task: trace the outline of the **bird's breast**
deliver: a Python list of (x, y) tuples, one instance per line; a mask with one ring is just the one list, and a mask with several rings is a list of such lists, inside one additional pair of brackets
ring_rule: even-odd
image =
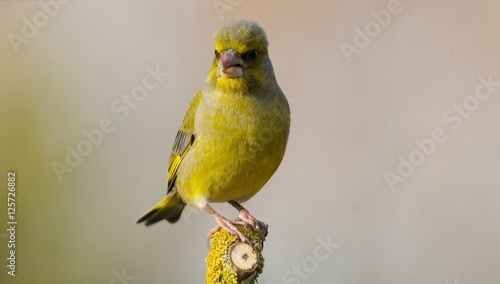
[(257, 101), (253, 98), (231, 99), (219, 102), (207, 101), (200, 103), (195, 122), (195, 130), (196, 144), (186, 157), (179, 171), (179, 186), (191, 190), (190, 194), (195, 199), (201, 195), (209, 202), (224, 202), (230, 200), (244, 200), (254, 195), (267, 181), (279, 166), (284, 154), (288, 134), (289, 120), (288, 108), (284, 108), (277, 102), (270, 101), (266, 102)]

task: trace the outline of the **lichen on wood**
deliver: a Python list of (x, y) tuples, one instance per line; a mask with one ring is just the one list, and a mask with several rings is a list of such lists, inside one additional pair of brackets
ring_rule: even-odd
[(237, 227), (247, 238), (251, 244), (244, 243), (238, 237), (221, 228), (210, 237), (210, 252), (206, 260), (207, 266), (206, 283), (209, 284), (254, 284), (258, 283), (257, 278), (262, 273), (264, 265), (264, 259), (262, 255), (263, 244), (267, 233), (267, 229), (263, 235), (257, 230), (250, 226), (237, 225)]

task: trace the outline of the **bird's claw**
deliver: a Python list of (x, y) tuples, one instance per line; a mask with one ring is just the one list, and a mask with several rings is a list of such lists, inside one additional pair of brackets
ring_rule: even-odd
[(251, 226), (256, 230), (260, 232), (262, 238), (266, 238), (268, 231), (268, 225), (252, 216), (246, 209), (245, 210), (241, 210), (239, 213), (238, 220)]
[(214, 233), (215, 233), (221, 228), (225, 229), (225, 230), (234, 235), (237, 235), (241, 241), (251, 244), (249, 240), (244, 234), (240, 232), (236, 226), (237, 225), (246, 225), (246, 223), (242, 223), (238, 221), (231, 221), (226, 219), (222, 219), (220, 220), (216, 220), (218, 221), (218, 225), (211, 230), (209, 232), (207, 236), (207, 240), (211, 240), (210, 239)]
[(229, 201), (239, 212), (238, 218), (235, 220), (229, 220), (220, 215), (207, 204), (205, 205), (204, 209), (208, 211), (212, 215), (216, 221), (218, 225), (214, 228), (210, 230), (207, 236), (207, 246), (209, 246), (209, 241), (214, 233), (218, 231), (221, 227), (222, 228), (234, 235), (238, 236), (240, 240), (249, 244), (252, 245), (248, 238), (235, 226), (237, 225), (246, 226), (250, 226), (256, 230), (260, 233), (263, 240), (266, 239), (268, 226), (265, 223), (258, 220), (254, 217), (244, 208), (238, 203), (234, 201)]

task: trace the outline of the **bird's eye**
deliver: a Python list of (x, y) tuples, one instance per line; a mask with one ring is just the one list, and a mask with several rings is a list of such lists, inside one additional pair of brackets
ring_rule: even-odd
[(216, 49), (215, 51), (214, 54), (215, 52), (215, 56), (218, 60), (220, 58), (220, 54)]
[(258, 55), (258, 51), (254, 49), (250, 51), (246, 53), (245, 52), (242, 56), (242, 59), (245, 61), (251, 61), (256, 59)]

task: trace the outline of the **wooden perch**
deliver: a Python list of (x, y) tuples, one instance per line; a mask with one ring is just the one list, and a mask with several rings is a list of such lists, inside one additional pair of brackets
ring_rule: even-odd
[(263, 244), (267, 233), (267, 229), (263, 237), (261, 233), (250, 226), (245, 226), (237, 225), (237, 227), (248, 239), (252, 245), (241, 241), (237, 236), (230, 233), (223, 229), (220, 229), (211, 236), (210, 252), (206, 260), (207, 264), (206, 284), (211, 284), (220, 283), (227, 284), (256, 284), (258, 276), (262, 273), (264, 265), (264, 259), (262, 255)]

